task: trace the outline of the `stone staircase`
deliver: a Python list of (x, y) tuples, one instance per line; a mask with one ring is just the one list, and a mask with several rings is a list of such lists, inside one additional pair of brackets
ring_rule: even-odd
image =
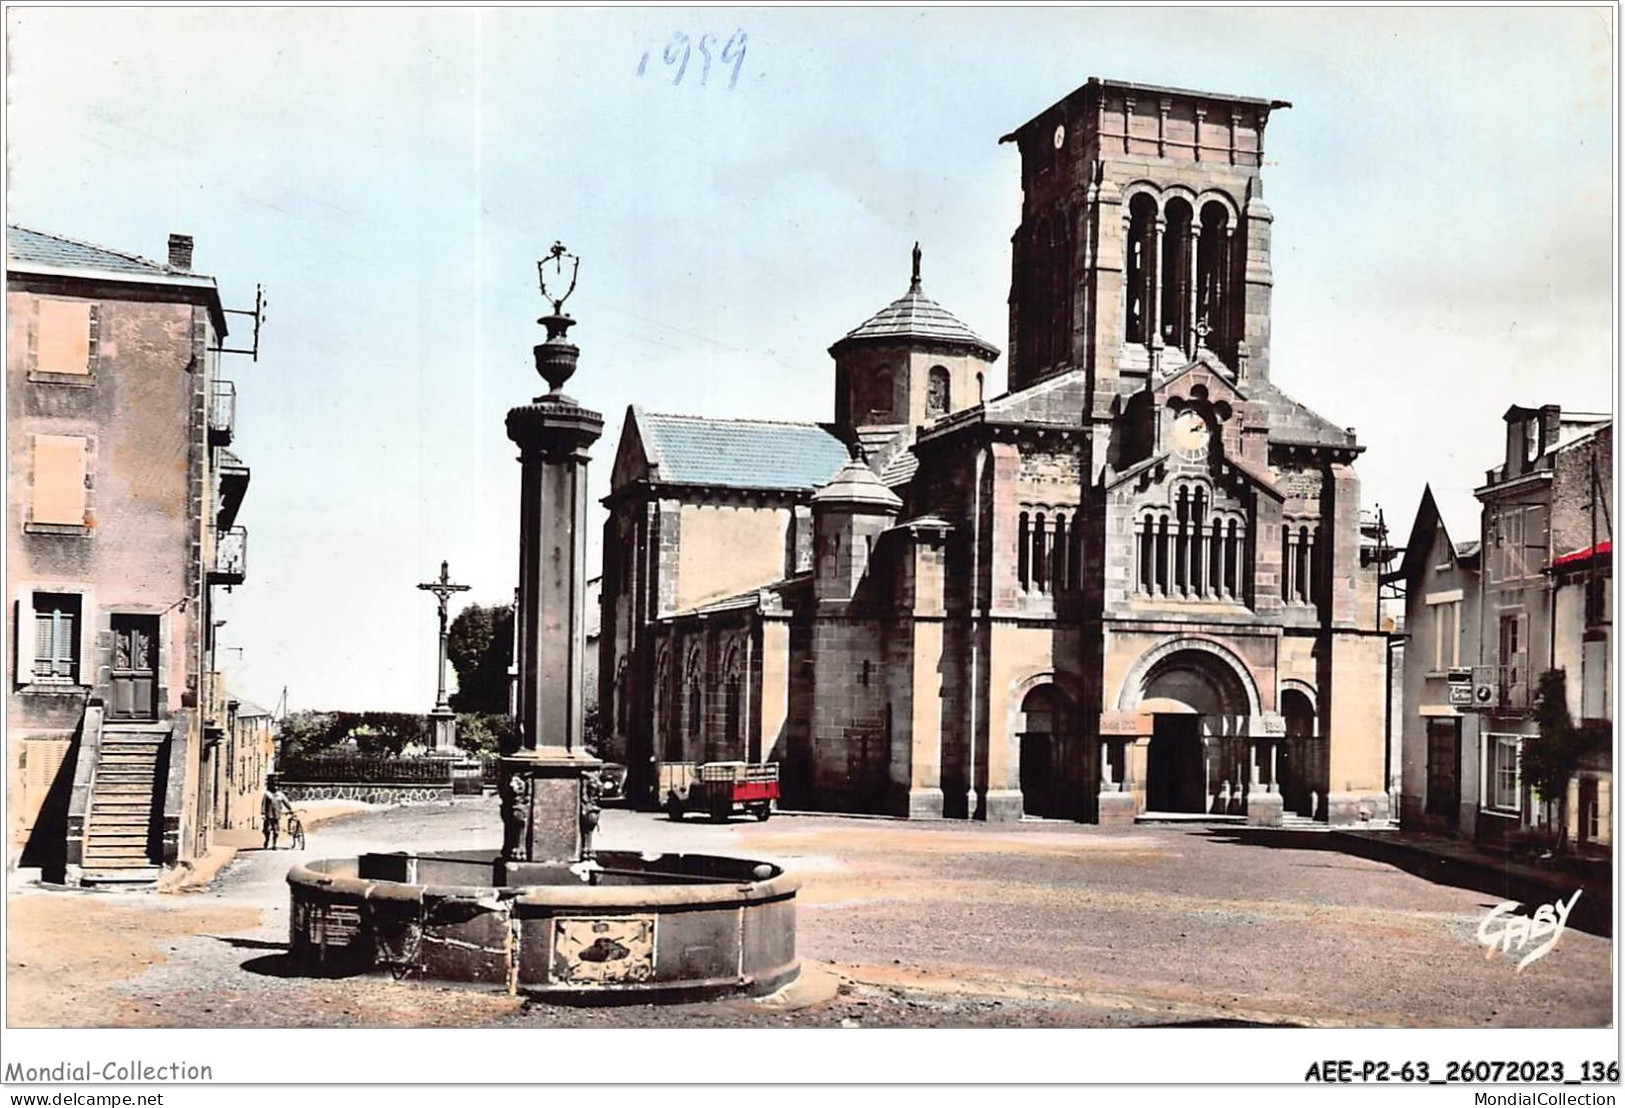
[(153, 855), (154, 807), (161, 808), (165, 783), (161, 778), (171, 733), (170, 724), (108, 724), (104, 727), (94, 775), (84, 833), (81, 882), (88, 885), (151, 884), (157, 881), (161, 870)]
[(1329, 830), (1329, 825), (1323, 822), (1289, 810), (1283, 813), (1281, 827), (1285, 829), (1322, 831)]

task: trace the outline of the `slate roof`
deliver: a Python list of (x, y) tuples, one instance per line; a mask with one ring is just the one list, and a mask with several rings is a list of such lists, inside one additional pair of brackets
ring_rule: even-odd
[(923, 295), (919, 283), (915, 280), (906, 293), (847, 334), (829, 349), (832, 356), (847, 345), (856, 341), (906, 339), (926, 340), (970, 348), (993, 360), (1000, 355), (999, 349), (973, 332), (963, 323), (934, 301)]
[(911, 447), (906, 447), (892, 456), (881, 469), (879, 476), (882, 483), (893, 488), (911, 481), (919, 466), (919, 459)]
[(1268, 408), (1269, 441), (1275, 443), (1341, 447), (1359, 449), (1355, 436), (1284, 393), (1270, 382), (1254, 380), (1243, 386), (1245, 395)]
[(659, 465), (658, 478), (661, 482), (761, 489), (813, 489), (823, 486), (844, 466), (850, 456), (847, 446), (824, 426), (813, 423), (715, 419), (693, 416), (638, 412), (637, 418), (651, 462)]
[(151, 276), (181, 273), (163, 264), (139, 256), (84, 242), (15, 225), (7, 225), (7, 264), (17, 263), (76, 269), (92, 269), (120, 273), (130, 273)]
[(813, 505), (833, 504), (876, 508), (894, 513), (902, 508), (902, 500), (886, 486), (865, 463), (854, 458), (845, 464), (834, 479), (812, 496)]

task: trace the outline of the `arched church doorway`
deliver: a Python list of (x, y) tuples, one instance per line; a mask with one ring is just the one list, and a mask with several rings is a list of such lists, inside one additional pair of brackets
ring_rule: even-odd
[(1314, 768), (1312, 754), (1316, 716), (1315, 708), (1307, 695), (1298, 689), (1285, 689), (1280, 696), (1281, 712), (1285, 721), (1286, 737), (1279, 765), (1281, 779), (1280, 788), (1285, 809), (1306, 817), (1315, 815), (1313, 789), (1309, 783)]
[(1147, 810), (1161, 812), (1205, 812), (1207, 802), (1207, 769), (1198, 716), (1185, 714), (1159, 713), (1154, 716), (1154, 727), (1148, 753), (1146, 792)]
[(1180, 650), (1160, 660), (1145, 677), (1140, 709), (1153, 715), (1153, 731), (1146, 759), (1146, 807), (1148, 811), (1206, 813), (1226, 790), (1227, 782), (1239, 791), (1246, 739), (1239, 737), (1237, 722), (1249, 713), (1249, 700), (1239, 678), (1225, 663), (1206, 651)]
[(1031, 689), (1022, 700), (1019, 736), (1019, 781), (1023, 796), (1023, 808), (1026, 815), (1049, 818), (1067, 818), (1064, 763), (1066, 738), (1068, 734), (1066, 704), (1058, 689), (1052, 684), (1042, 684)]

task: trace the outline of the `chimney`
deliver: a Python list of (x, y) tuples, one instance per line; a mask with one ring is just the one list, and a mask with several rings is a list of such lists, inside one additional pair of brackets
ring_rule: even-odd
[(190, 271), (192, 265), (193, 249), (193, 240), (192, 236), (172, 233), (168, 240), (168, 263), (170, 268), (181, 271)]

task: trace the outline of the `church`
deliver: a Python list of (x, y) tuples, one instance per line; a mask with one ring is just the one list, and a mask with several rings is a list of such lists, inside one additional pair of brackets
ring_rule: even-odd
[(727, 420), (629, 409), (613, 464), (604, 542), (598, 696), (608, 756), (629, 765), (628, 793), (653, 804), (659, 762), (737, 760), (779, 762), (786, 807), (932, 818), (1128, 823), (1147, 813), (1216, 813), (1270, 825), (1295, 816), (1342, 824), (1389, 818), (1383, 741), (1386, 640), (1378, 628), (1377, 569), (1361, 546), (1356, 438), (1277, 388), (1270, 359), (1271, 219), (1260, 181), (1267, 121), (1286, 102), (1093, 79), (1003, 138), (1021, 153), (1023, 213), (1013, 238), (1007, 393), (984, 395), (999, 350), (925, 295), (918, 246), (907, 292), (832, 344), (834, 404), (830, 423)]

